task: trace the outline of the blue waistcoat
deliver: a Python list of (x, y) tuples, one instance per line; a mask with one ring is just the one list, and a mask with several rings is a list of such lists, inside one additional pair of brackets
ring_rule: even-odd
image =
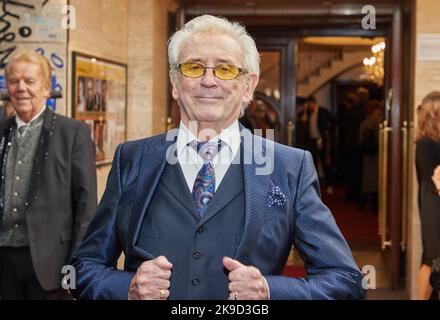
[(231, 164), (201, 220), (198, 215), (190, 192), (179, 164), (173, 165), (167, 164), (142, 225), (138, 245), (155, 256), (164, 255), (173, 265), (170, 290), (170, 299), (227, 299), (229, 294), (227, 271), (223, 266), (222, 259), (225, 256), (233, 257), (243, 234), (244, 222), (244, 198), (243, 169), (241, 164)]

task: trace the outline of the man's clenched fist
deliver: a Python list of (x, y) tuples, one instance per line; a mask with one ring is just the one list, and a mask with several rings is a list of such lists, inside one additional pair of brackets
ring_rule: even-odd
[(135, 275), (131, 281), (128, 294), (128, 300), (164, 300), (168, 298), (170, 293), (169, 290), (172, 265), (165, 256), (160, 256), (154, 259), (144, 262), (139, 266)]
[(269, 296), (269, 289), (266, 280), (258, 269), (252, 266), (246, 266), (235, 260), (228, 257), (224, 257), (223, 260), (224, 267), (230, 271), (228, 276), (229, 280), (229, 289), (230, 293), (229, 298), (231, 300), (267, 300)]

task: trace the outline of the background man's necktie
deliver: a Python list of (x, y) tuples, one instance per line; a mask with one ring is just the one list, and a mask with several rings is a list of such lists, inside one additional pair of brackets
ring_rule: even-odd
[(23, 125), (21, 126), (17, 129), (18, 135), (18, 140), (20, 141), (24, 136), (25, 135), (28, 128), (28, 126), (27, 125)]
[(197, 151), (204, 161), (203, 165), (199, 171), (195, 180), (192, 193), (195, 205), (200, 217), (203, 217), (209, 203), (213, 196), (215, 192), (215, 172), (213, 167), (211, 161), (219, 151), (221, 149), (222, 145), (221, 141), (217, 142), (197, 142)]

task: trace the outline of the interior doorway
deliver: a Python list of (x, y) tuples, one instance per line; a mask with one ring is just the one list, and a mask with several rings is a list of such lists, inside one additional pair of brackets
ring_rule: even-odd
[[(391, 288), (391, 271), (381, 247), (379, 232), (379, 158), (379, 126), (384, 121), (385, 107), (385, 38), (381, 37), (368, 38), (326, 36), (328, 37), (305, 37), (297, 38), (296, 53), (296, 146), (311, 151), (320, 180), (322, 197), (324, 202), (331, 210), (339, 227), (348, 243), (359, 266), (374, 266), (376, 273), (375, 288)], [(298, 266), (302, 263), (296, 259), (292, 263)]]

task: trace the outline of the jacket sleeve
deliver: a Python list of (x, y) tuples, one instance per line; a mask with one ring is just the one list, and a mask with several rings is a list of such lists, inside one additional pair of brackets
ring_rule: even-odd
[(116, 150), (111, 170), (108, 178), (105, 192), (97, 210), (96, 214), (91, 222), (83, 242), (74, 254), (72, 264), (75, 268), (76, 272), (76, 290), (73, 294), (80, 299), (127, 299), (130, 282), (136, 272), (125, 271), (117, 270), (117, 261), (122, 251), (116, 225), (118, 204), (121, 194), (121, 188), (120, 161), (122, 144)]
[(307, 273), (305, 278), (295, 278), (271, 275), (266, 276), (270, 291), (270, 298), (275, 300), (280, 299), (363, 299), (365, 294), (362, 284), (363, 275), (355, 263), (350, 250), (338, 227), (329, 209), (321, 202), (318, 179), (310, 152), (305, 152), (303, 157), (300, 175), (296, 186), (290, 185), (291, 190), (297, 190), (294, 204), (295, 226), (294, 245), (304, 261)]
[(97, 183), (96, 178), (95, 149), (94, 144), (90, 137), (90, 131), (87, 125), (81, 123), (75, 135), (73, 146), (71, 164), (71, 185), (74, 220), (73, 233), (69, 258), (70, 259), (74, 251), (78, 246), (83, 237), (92, 218), (95, 213), (97, 205)]

